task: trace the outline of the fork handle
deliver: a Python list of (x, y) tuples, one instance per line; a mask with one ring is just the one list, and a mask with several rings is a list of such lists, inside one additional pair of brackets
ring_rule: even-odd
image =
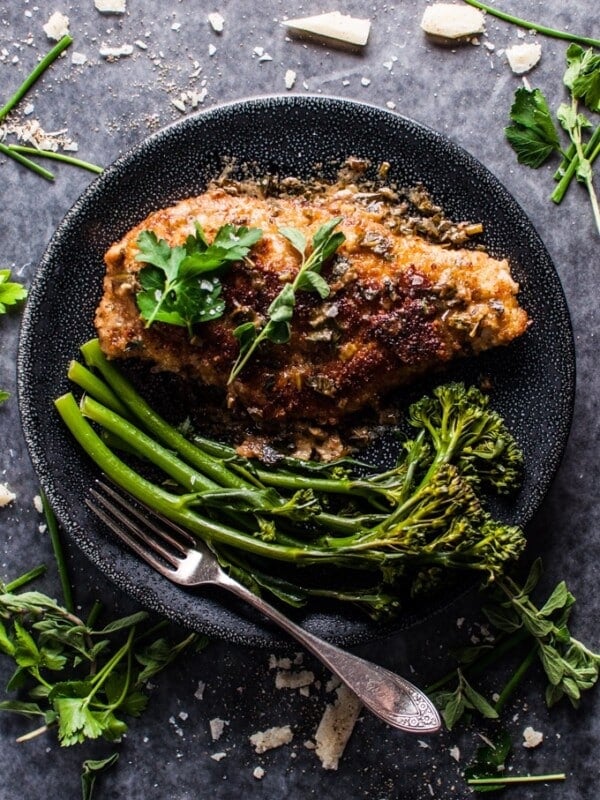
[(407, 680), (378, 665), (343, 650), (321, 639), (294, 623), (278, 610), (227, 575), (223, 575), (217, 583), (252, 605), (299, 642), (345, 683), (348, 687), (371, 712), (395, 728), (420, 734), (439, 731), (441, 720), (435, 707), (426, 695)]

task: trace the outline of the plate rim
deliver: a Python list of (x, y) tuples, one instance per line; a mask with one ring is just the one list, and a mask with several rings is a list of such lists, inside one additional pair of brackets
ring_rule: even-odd
[[(37, 299), (45, 286), (46, 273), (61, 239), (74, 223), (89, 199), (101, 192), (104, 184), (112, 182), (115, 174), (132, 165), (175, 129), (188, 129), (223, 113), (244, 113), (248, 108), (263, 107), (268, 104), (279, 106), (325, 106), (333, 102), (348, 109), (364, 109), (404, 126), (422, 131), (445, 148), (450, 147), (454, 155), (491, 178), (502, 202), (510, 204), (528, 226), (528, 233), (534, 237), (536, 248), (543, 251), (552, 270), (565, 314), (563, 321), (567, 325), (566, 336), (569, 345), (568, 382), (568, 395), (562, 400), (568, 418), (561, 429), (562, 438), (544, 485), (538, 492), (533, 508), (523, 520), (524, 527), (530, 522), (549, 489), (562, 461), (570, 433), (574, 411), (576, 384), (576, 355), (572, 323), (562, 282), (542, 239), (524, 210), (505, 186), (482, 162), (449, 136), (417, 120), (374, 104), (332, 95), (261, 94), (222, 103), (173, 121), (130, 147), (90, 182), (63, 217), (46, 246), (36, 268), (21, 321), (17, 359), (17, 393), (21, 425), (32, 465), (41, 485), (51, 504), (58, 507), (57, 515), (69, 537), (96, 567), (123, 591), (145, 606), (153, 606), (145, 592), (125, 581), (119, 580), (108, 572), (92, 543), (74, 536), (71, 530), (73, 523), (63, 511), (62, 500), (56, 490), (56, 485), (36, 441), (35, 432), (30, 429), (27, 415), (31, 410), (27, 387), (25, 358), (28, 340), (31, 336)], [(434, 607), (429, 615), (386, 623), (371, 623), (354, 635), (329, 636), (330, 641), (349, 646), (379, 639), (409, 628), (450, 605), (465, 593), (457, 593), (439, 607)], [(236, 633), (205, 620), (200, 630), (208, 635), (256, 646), (281, 646), (290, 643), (275, 629), (259, 627), (254, 635), (245, 633), (241, 639)], [(168, 609), (169, 619), (192, 628), (185, 613), (177, 609)], [(154, 610), (165, 613), (162, 606)]]

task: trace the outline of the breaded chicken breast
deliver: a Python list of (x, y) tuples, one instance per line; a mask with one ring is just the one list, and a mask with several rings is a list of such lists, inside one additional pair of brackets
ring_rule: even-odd
[[(336, 424), (343, 416), (377, 402), (387, 392), (455, 359), (509, 343), (527, 330), (528, 316), (517, 300), (518, 287), (505, 260), (496, 260), (480, 250), (446, 248), (414, 235), (400, 234), (390, 226), (384, 206), (360, 202), (352, 191), (332, 191), (316, 197), (284, 196), (266, 198), (214, 188), (152, 214), (107, 251), (103, 297), (96, 313), (96, 325), (102, 348), (109, 358), (142, 358), (154, 366), (224, 390), (229, 408), (246, 410), (254, 419), (267, 423), (306, 418), (322, 424)], [(210, 242), (222, 224), (262, 228), (263, 235), (246, 260), (233, 264), (221, 277), (226, 312), (217, 320), (196, 324), (191, 339), (186, 329), (157, 321), (147, 328), (136, 305), (139, 269), (137, 238), (142, 231), (152, 231), (172, 246), (183, 244), (198, 220)], [(292, 281), (300, 266), (300, 256), (277, 230), (285, 225), (301, 229), (308, 242), (321, 225), (339, 215), (346, 239), (321, 272), (331, 290), (324, 300), (316, 293), (298, 292), (289, 344), (262, 343), (234, 383), (226, 384), (240, 349), (233, 331), (244, 320), (264, 324), (268, 307), (286, 282)]]

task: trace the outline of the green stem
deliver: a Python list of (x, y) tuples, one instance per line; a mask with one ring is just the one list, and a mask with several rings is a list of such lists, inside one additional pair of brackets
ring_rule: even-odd
[(135, 625), (130, 630), (126, 641), (113, 657), (112, 657), (92, 679), (93, 684), (93, 688), (85, 700), (88, 705), (107, 679), (113, 670), (126, 654), (130, 652), (131, 646), (135, 632)]
[(561, 781), (566, 779), (566, 773), (557, 773), (553, 774), (520, 776), (489, 778), (471, 778), (467, 779), (467, 784), (473, 786), (486, 786), (512, 784), (541, 782), (556, 781)]
[(98, 340), (94, 339), (89, 341), (80, 348), (87, 365), (99, 370), (113, 391), (148, 431), (154, 434), (167, 446), (174, 449), (190, 464), (221, 486), (231, 488), (254, 488), (250, 484), (233, 473), (220, 461), (209, 456), (189, 441), (158, 415), (136, 391), (126, 378), (110, 364), (102, 352)]
[(41, 495), (42, 505), (51, 541), (60, 580), (64, 603), (64, 605), (68, 612), (75, 614), (75, 607), (73, 599), (71, 583), (69, 579), (66, 561), (60, 538), (60, 534), (56, 517), (50, 505), (44, 492), (42, 490)]
[(5, 594), (10, 594), (30, 582), (34, 580), (45, 573), (47, 569), (45, 565), (40, 565), (5, 585), (4, 590)]
[(530, 650), (509, 680), (500, 694), (494, 706), (495, 711), (500, 714), (510, 697), (518, 687), (536, 658), (538, 649), (537, 642)]
[(69, 379), (79, 386), (83, 390), (105, 406), (126, 419), (130, 419), (130, 415), (127, 408), (105, 382), (77, 361), (73, 360), (70, 363), (67, 375)]
[(95, 600), (93, 605), (88, 615), (86, 622), (86, 626), (91, 630), (94, 626), (103, 608), (103, 604), (99, 600)]
[(564, 31), (552, 28), (533, 22), (529, 21), (499, 10), (494, 7), (477, 0), (465, 0), (465, 2), (472, 6), (488, 13), (493, 16), (524, 28), (529, 29), (550, 37), (595, 47), (600, 47), (600, 40), (581, 36)]
[(99, 174), (104, 171), (102, 167), (68, 155), (60, 152), (56, 152), (25, 146), (12, 144), (7, 146), (11, 152), (28, 155), (34, 155), (52, 160), (54, 160), (87, 170), (94, 173)]
[(37, 164), (33, 161), (11, 150), (11, 148), (0, 142), (0, 153), (2, 153), (26, 167), (47, 180), (54, 181), (54, 174)]
[(20, 101), (34, 84), (46, 70), (74, 40), (69, 34), (62, 38), (40, 62), (23, 82), (17, 90), (4, 106), (0, 110), (0, 121), (2, 121), (8, 114)]
[[(572, 180), (575, 175), (580, 162), (579, 161), (575, 144), (573, 143), (567, 154), (572, 152), (573, 156), (570, 160), (550, 198), (554, 203), (559, 204), (562, 200)], [(584, 155), (591, 165), (600, 153), (600, 124), (596, 128), (587, 143), (584, 149)]]
[[(481, 675), (487, 671), (488, 667), (498, 662), (502, 657), (520, 644), (530, 636), (523, 628), (519, 630), (495, 643), (492, 649), (487, 653), (471, 664), (462, 666), (462, 671), (470, 680)], [(457, 675), (456, 667), (444, 675), (437, 681), (426, 688), (424, 692), (429, 693), (437, 691), (456, 679)]]
[(236, 530), (203, 517), (186, 507), (184, 498), (172, 494), (142, 477), (118, 458), (109, 450), (82, 415), (74, 398), (70, 393), (57, 399), (55, 405), (67, 427), (89, 456), (112, 481), (134, 497), (203, 539), (212, 540), (271, 559), (304, 563), (316, 563), (332, 559), (332, 553), (304, 546), (290, 547), (267, 542), (255, 537), (246, 535)]

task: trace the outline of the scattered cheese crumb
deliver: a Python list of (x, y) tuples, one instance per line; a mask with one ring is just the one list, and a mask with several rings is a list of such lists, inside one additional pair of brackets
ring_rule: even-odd
[(514, 45), (506, 50), (505, 52), (509, 65), (514, 73), (520, 75), (529, 71), (540, 61), (541, 55), (541, 45), (538, 43), (526, 43), (519, 45)]
[(278, 670), (275, 679), (275, 685), (277, 689), (294, 689), (307, 686), (313, 683), (315, 677), (313, 672), (309, 670), (303, 670), (294, 672), (287, 670)]
[(84, 65), (87, 61), (87, 57), (85, 54), (78, 52), (73, 52), (71, 56), (71, 61), (73, 65), (79, 65), (77, 66)]
[(223, 31), (225, 21), (222, 15), (218, 12), (209, 13), (207, 18), (209, 23), (215, 32), (220, 33)]
[(313, 750), (316, 748), (316, 743), (311, 740), (305, 740), (303, 744), (303, 745), (306, 749)]
[(284, 80), (286, 89), (292, 89), (295, 83), (296, 79), (296, 73), (294, 70), (288, 69), (285, 74)]
[(183, 711), (182, 711), (178, 713), (179, 718), (183, 721), (185, 721), (187, 720), (189, 716), (187, 712)]
[(100, 48), (100, 55), (108, 60), (113, 60), (125, 56), (130, 56), (133, 52), (133, 46), (128, 44), (121, 45), (120, 47), (112, 47), (108, 46), (103, 43)]
[(124, 14), (126, 11), (126, 0), (94, 0), (95, 7), (99, 12), (109, 14)]
[(16, 494), (15, 494), (9, 490), (6, 484), (0, 484), (0, 507), (5, 507), (16, 499)]
[(211, 759), (215, 760), (215, 761), (219, 762), (226, 757), (227, 754), (224, 752), (219, 752), (211, 755)]
[(291, 742), (293, 738), (293, 733), (289, 725), (278, 727), (272, 727), (264, 731), (260, 731), (255, 733), (249, 737), (250, 743), (254, 746), (255, 752), (259, 754), (271, 749), (282, 746)]
[(369, 78), (365, 77), (362, 77), (361, 80), (361, 85), (365, 87), (369, 86), (371, 82)]
[(343, 14), (338, 11), (309, 17), (284, 20), (283, 25), (292, 31), (302, 34), (310, 34), (352, 45), (365, 46), (368, 41), (371, 23), (369, 18), (358, 18)]
[(258, 780), (262, 780), (265, 774), (265, 770), (261, 766), (257, 766), (253, 771), (253, 777)]
[(270, 654), (269, 659), (269, 670), (275, 669), (280, 668), (278, 669), (289, 670), (292, 666), (292, 662), (290, 658), (286, 657), (280, 658), (278, 659), (274, 654)]
[(142, 40), (137, 39), (134, 43), (139, 49), (143, 50), (147, 50), (147, 44)]
[(202, 700), (203, 698), (206, 685), (203, 681), (198, 681), (197, 689), (196, 690), (194, 694), (194, 697), (199, 700)]
[(316, 746), (316, 753), (325, 769), (337, 770), (339, 762), (360, 713), (362, 706), (360, 701), (345, 685), (341, 685), (336, 691), (337, 695), (336, 701), (332, 704), (328, 704), (315, 734)]
[(543, 741), (544, 737), (543, 733), (539, 731), (535, 731), (532, 726), (527, 726), (523, 732), (523, 736), (524, 740), (523, 745), (526, 748), (534, 748), (540, 745)]
[(49, 39), (59, 41), (64, 36), (69, 34), (69, 18), (60, 12), (54, 12), (43, 27), (43, 29)]
[(393, 101), (387, 101), (386, 103), (386, 107), (391, 110), (394, 110), (396, 107), (396, 103)]
[(218, 718), (215, 718), (209, 721), (211, 736), (213, 741), (219, 740), (224, 731), (225, 726), (230, 724), (229, 721)]
[(421, 27), (428, 35), (453, 40), (462, 39), (484, 31), (484, 16), (482, 12), (475, 8), (455, 4), (443, 3), (436, 3), (426, 8), (421, 21)]
[(33, 499), (33, 503), (35, 508), (38, 513), (43, 514), (44, 510), (42, 499), (40, 495), (35, 495)]

